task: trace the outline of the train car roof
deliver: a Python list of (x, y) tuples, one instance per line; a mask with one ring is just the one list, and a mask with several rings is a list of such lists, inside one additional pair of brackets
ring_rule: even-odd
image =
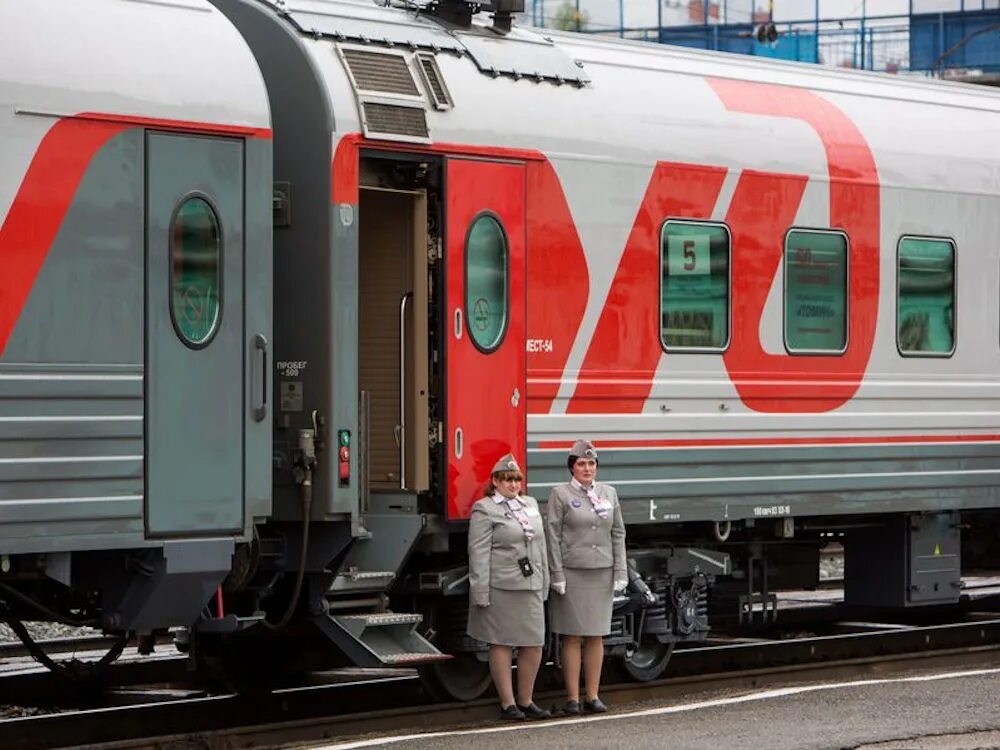
[(218, 10), (204, 0), (71, 0), (9, 0), (0, 4), (0, 104), (9, 104), (16, 114), (64, 117), (84, 113), (264, 129), (271, 125), (266, 91), (257, 63), (241, 35)]
[(665, 45), (656, 43), (545, 29), (516, 27), (504, 36), (491, 30), (484, 13), (474, 18), (471, 28), (461, 28), (419, 11), (420, 4), (399, 2), (387, 7), (368, 0), (259, 0), (271, 6), (308, 36), (376, 46), (443, 51), (470, 57), (485, 76), (534, 79), (562, 85), (586, 86), (592, 82), (588, 70), (598, 65), (745, 80), (808, 88), (812, 90), (855, 94), (1000, 111), (1000, 92), (981, 86), (916, 77), (853, 70)]

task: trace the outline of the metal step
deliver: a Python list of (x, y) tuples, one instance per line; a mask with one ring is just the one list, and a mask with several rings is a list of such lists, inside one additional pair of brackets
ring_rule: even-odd
[(382, 613), (375, 613), (351, 615), (344, 615), (337, 617), (340, 621), (346, 624), (357, 624), (362, 630), (366, 627), (375, 626), (381, 626), (405, 624), (419, 624), (422, 620), (422, 615), (411, 613), (403, 613), (386, 612)]
[(442, 661), (452, 658), (451, 655), (441, 654), (405, 653), (401, 653), (385, 657), (387, 663), (394, 666), (403, 666)]
[(337, 574), (328, 590), (329, 593), (338, 593), (360, 591), (383, 591), (391, 584), (395, 577), (395, 571), (379, 571), (361, 570), (354, 568), (347, 569)]
[(422, 620), (422, 615), (409, 613), (380, 612), (376, 613), (356, 613), (339, 615), (327, 614), (315, 616), (314, 621), (317, 626), (355, 665), (363, 667), (396, 666), (407, 664), (446, 660), (449, 656), (441, 653), (415, 629)]

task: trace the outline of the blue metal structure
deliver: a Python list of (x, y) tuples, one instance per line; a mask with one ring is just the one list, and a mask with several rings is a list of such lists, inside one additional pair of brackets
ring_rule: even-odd
[(910, 16), (910, 69), (936, 73), (946, 69), (976, 69), (991, 72), (1000, 70), (1000, 10), (961, 10), (956, 12), (916, 14)]
[[(574, 30), (661, 42), (670, 45), (894, 73), (908, 71), (938, 76), (946, 71), (979, 71), (990, 73), (1000, 71), (1000, 4), (992, 0), (954, 0), (947, 11), (939, 9), (950, 4), (937, 0), (910, 0), (908, 14), (869, 16), (867, 1), (859, 2), (860, 16), (821, 19), (817, 0), (813, 18), (773, 21), (773, 0), (768, 10), (734, 13), (726, 0), (713, 3), (702, 0), (690, 0), (688, 17), (701, 19), (701, 23), (671, 24), (664, 17), (664, 0), (617, 0), (617, 23), (606, 17), (603, 24), (590, 22), (590, 10), (598, 8), (592, 1), (562, 0), (573, 12)], [(535, 0), (531, 8), (532, 24), (538, 26), (565, 25), (565, 19), (551, 14), (561, 0), (549, 0), (550, 15), (546, 15), (545, 0)], [(626, 15), (635, 14), (651, 19), (653, 11), (644, 2), (655, 3), (656, 26), (626, 25)], [(739, 14), (739, 22), (729, 22)]]

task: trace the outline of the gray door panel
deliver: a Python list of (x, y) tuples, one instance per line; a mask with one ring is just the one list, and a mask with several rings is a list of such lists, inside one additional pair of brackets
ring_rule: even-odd
[(148, 536), (237, 532), (243, 527), (244, 329), (243, 143), (239, 140), (153, 133), (147, 134), (146, 261), (146, 456), (146, 530)]

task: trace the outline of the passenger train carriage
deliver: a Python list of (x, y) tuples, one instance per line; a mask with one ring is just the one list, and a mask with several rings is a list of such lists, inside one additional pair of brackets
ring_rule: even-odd
[(510, 26), (516, 2), (496, 0), (489, 18), (461, 0), (392, 7), (348, 0), (20, 1), (0, 7), (0, 591), (7, 620), (63, 619), (142, 636), (176, 625), (180, 644), (223, 669), (297, 663), (416, 664), (441, 694), (473, 698), (489, 684), (479, 645), (464, 636), (467, 582), (463, 523), (499, 455), (526, 456), (529, 491), (541, 499), (565, 477), (565, 453), (576, 437), (592, 438), (601, 453), (601, 479), (617, 486), (628, 530), (631, 577), (659, 594), (656, 604), (622, 600), (607, 647), (641, 680), (661, 673), (675, 642), (704, 640), (712, 618), (772, 619), (775, 588), (815, 584), (819, 549), (830, 534), (843, 535), (848, 604), (906, 607), (957, 602), (963, 553), (993, 554), (1000, 489), (1000, 307), (1000, 96), (986, 90)]

